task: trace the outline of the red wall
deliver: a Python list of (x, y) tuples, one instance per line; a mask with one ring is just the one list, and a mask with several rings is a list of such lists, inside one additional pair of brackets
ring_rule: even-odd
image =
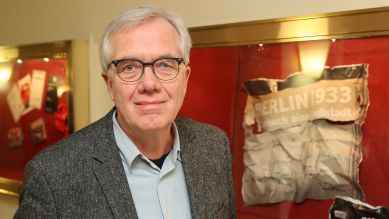
[[(289, 74), (300, 71), (299, 43), (284, 43), (282, 44), (271, 44), (261, 47), (257, 45), (216, 48), (197, 48), (192, 50), (190, 67), (192, 68), (186, 100), (180, 114), (205, 122), (211, 123), (226, 131), (230, 139), (233, 158), (233, 170), (238, 214), (238, 218), (328, 218), (328, 212), (333, 200), (307, 200), (300, 204), (288, 201), (277, 204), (244, 206), (241, 194), (241, 181), (243, 173), (243, 155), (244, 135), (242, 126), (243, 112), (245, 107), (247, 95), (241, 85), (243, 81), (259, 77), (285, 79)], [(360, 183), (366, 198), (366, 202), (372, 205), (389, 206), (389, 152), (389, 139), (389, 113), (385, 113), (389, 103), (389, 86), (385, 85), (389, 74), (388, 66), (389, 62), (389, 37), (338, 40), (330, 44), (329, 54), (325, 65), (331, 66), (364, 63), (369, 63), (368, 84), (371, 102), (363, 128), (363, 140), (362, 144), (363, 160), (360, 166)]]

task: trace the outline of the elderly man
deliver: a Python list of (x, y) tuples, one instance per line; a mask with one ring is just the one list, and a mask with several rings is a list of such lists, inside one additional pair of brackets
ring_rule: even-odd
[(25, 172), (25, 179), (20, 198), (20, 206), (14, 218), (137, 218), (164, 219), (207, 218), (218, 219), (235, 218), (235, 205), (231, 171), (231, 160), (229, 144), (226, 135), (217, 128), (177, 116), (184, 99), (190, 73), (189, 56), (191, 45), (189, 34), (180, 18), (175, 15), (153, 7), (142, 7), (125, 12), (113, 20), (106, 29), (101, 45), (101, 61), (103, 69), (103, 77), (109, 94), (115, 106), (105, 117), (41, 152), (28, 163)]

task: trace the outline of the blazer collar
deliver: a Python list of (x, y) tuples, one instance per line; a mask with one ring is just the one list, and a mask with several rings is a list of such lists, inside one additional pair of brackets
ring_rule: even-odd
[(205, 189), (205, 180), (204, 173), (201, 166), (203, 158), (206, 154), (206, 152), (200, 150), (200, 146), (201, 142), (196, 139), (195, 133), (191, 130), (189, 126), (189, 122), (184, 119), (178, 117), (176, 120), (176, 124), (178, 129), (180, 142), (181, 146), (181, 155), (189, 196), (191, 208), (192, 216), (194, 218), (206, 218), (206, 210), (205, 201), (206, 197), (204, 187)]
[(125, 173), (120, 156), (119, 150), (116, 144), (113, 131), (112, 113), (115, 112), (113, 108), (108, 114), (97, 122), (94, 135), (96, 139), (93, 139), (95, 143), (92, 156), (93, 161), (93, 170), (110, 207), (115, 218), (137, 218), (136, 210), (129, 187)]
[[(112, 115), (115, 109), (114, 107), (109, 113), (97, 122), (94, 136), (96, 136), (94, 140), (95, 144), (92, 155), (93, 163), (93, 170), (111, 208), (115, 218), (137, 218), (136, 210), (128, 184), (120, 156), (119, 150), (116, 144), (113, 129)], [(193, 218), (206, 218), (206, 209), (205, 202), (206, 196), (204, 188), (205, 186), (205, 178), (201, 167), (203, 158), (207, 152), (200, 150), (201, 141), (197, 140), (194, 132), (190, 128), (187, 120), (181, 118), (177, 118), (176, 123), (179, 135), (181, 150), (181, 155), (189, 196), (192, 215)]]

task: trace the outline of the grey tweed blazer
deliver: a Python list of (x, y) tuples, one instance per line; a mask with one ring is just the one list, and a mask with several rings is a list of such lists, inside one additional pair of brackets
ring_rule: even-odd
[[(29, 162), (25, 170), (25, 178), (20, 196), (20, 206), (13, 218), (138, 218), (131, 193), (137, 191), (130, 191), (113, 132), (112, 115), (113, 109), (105, 117), (42, 151)], [(190, 201), (190, 205), (193, 218), (226, 219), (235, 217), (235, 201), (231, 171), (231, 160), (229, 144), (226, 135), (217, 128), (178, 117), (176, 123), (178, 129), (181, 146), (181, 154)]]

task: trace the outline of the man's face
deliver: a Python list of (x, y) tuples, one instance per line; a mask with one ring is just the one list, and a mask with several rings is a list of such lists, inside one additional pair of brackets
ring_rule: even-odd
[[(150, 133), (169, 129), (177, 114), (182, 105), (186, 91), (188, 78), (190, 73), (190, 68), (181, 63), (179, 72), (177, 77), (170, 81), (160, 81), (154, 74), (150, 65), (144, 68), (144, 73), (139, 81), (130, 83), (122, 81), (117, 75), (115, 67), (112, 65), (108, 73), (110, 77), (105, 77), (105, 81), (111, 98), (114, 102), (116, 106), (118, 114), (118, 122), (127, 134), (133, 134), (146, 131)], [(111, 60), (117, 60), (125, 58), (132, 58), (140, 60), (144, 62), (151, 62), (160, 58), (183, 58), (178, 46), (179, 38), (178, 33), (166, 20), (159, 18), (153, 18), (134, 26), (125, 28), (111, 38), (111, 47), (112, 55)]]

